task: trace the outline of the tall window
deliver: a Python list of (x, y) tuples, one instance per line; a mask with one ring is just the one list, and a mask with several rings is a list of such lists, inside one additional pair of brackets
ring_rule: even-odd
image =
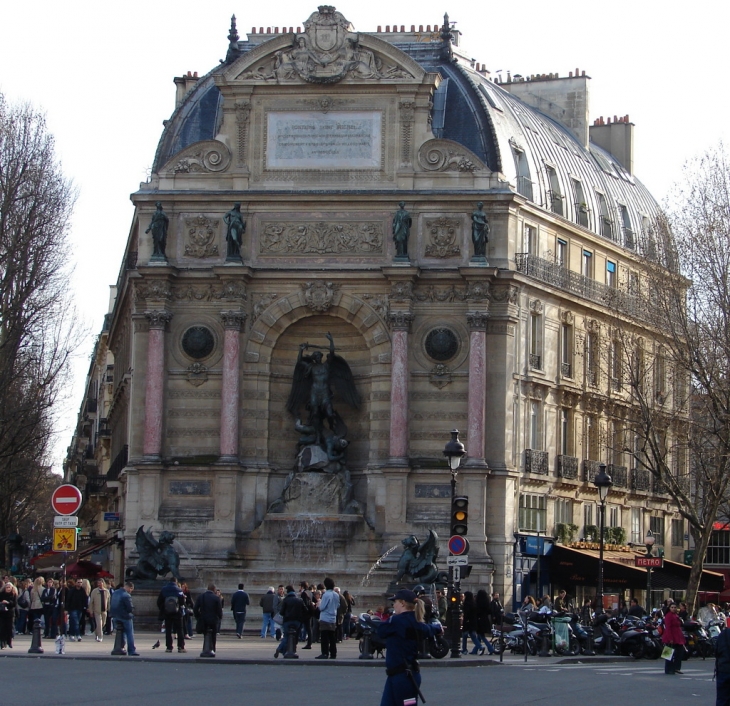
[(568, 259), (568, 246), (567, 241), (559, 238), (557, 239), (556, 260), (558, 265), (563, 268), (568, 268), (569, 264)]
[(622, 387), (623, 370), (622, 361), (622, 352), (621, 342), (615, 339), (611, 341), (610, 354), (611, 386), (614, 391), (620, 391)]
[(587, 415), (585, 419), (586, 428), (585, 426), (586, 435), (585, 444), (585, 449), (587, 453), (587, 459), (592, 460), (599, 460), (600, 455), (599, 450), (599, 435), (598, 420), (595, 415)]
[(594, 507), (594, 503), (584, 503), (583, 507), (583, 511), (584, 527), (589, 526), (594, 524), (593, 517), (594, 519), (594, 513), (593, 511)]
[(643, 525), (643, 510), (639, 507), (631, 507), (631, 542), (635, 544), (643, 544), (644, 540)]
[(638, 296), (640, 289), (639, 280), (639, 276), (637, 272), (631, 271), (628, 278), (628, 293), (634, 296)]
[(706, 555), (706, 563), (714, 565), (730, 565), (730, 531), (724, 530), (712, 532)]
[(621, 510), (620, 506), (616, 505), (610, 505), (608, 508), (608, 527), (621, 527)]
[(587, 228), (589, 227), (589, 208), (585, 196), (582, 183), (577, 179), (571, 179), (575, 198), (575, 204), (576, 222)]
[(586, 378), (589, 385), (594, 387), (598, 385), (598, 335), (594, 332), (589, 332), (586, 337), (586, 356), (585, 360), (586, 370)]
[(650, 516), (650, 529), (655, 538), (656, 545), (660, 546), (664, 546), (665, 542), (665, 521), (664, 517), (654, 516)]
[(570, 409), (561, 406), (559, 415), (560, 417), (560, 455), (569, 456), (571, 448), (571, 434)]
[(560, 347), (561, 375), (564, 377), (573, 378), (573, 325), (565, 323), (561, 325), (560, 342)]
[(613, 221), (610, 215), (607, 202), (605, 195), (599, 192), (596, 192), (599, 208), (600, 234), (604, 237), (611, 239), (614, 239), (613, 226)]
[(666, 353), (664, 348), (660, 346), (655, 363), (655, 384), (656, 396), (663, 399), (666, 395), (667, 389), (666, 358)]
[(517, 192), (533, 201), (533, 191), (532, 184), (528, 162), (524, 150), (513, 144), (512, 149), (515, 163), (517, 180)]
[(539, 312), (533, 311), (530, 315), (530, 330), (529, 353), (529, 366), (534, 369), (542, 370), (542, 317)]
[(557, 498), (555, 501), (555, 520), (556, 524), (573, 524), (573, 517), (572, 500), (565, 498)]
[(541, 450), (542, 446), (540, 436), (540, 403), (536, 401), (532, 401), (530, 404), (530, 431), (529, 448), (536, 450)]
[(538, 255), (537, 230), (534, 226), (526, 225), (524, 227), (524, 248), (527, 253), (531, 255)]
[(610, 450), (610, 456), (612, 464), (618, 466), (623, 466), (624, 456), (624, 438), (625, 434), (621, 421), (614, 421), (612, 432), (612, 447)]
[(671, 526), (671, 542), (673, 547), (682, 547), (684, 544), (684, 519), (672, 519)]
[(564, 215), (564, 210), (563, 205), (564, 199), (556, 171), (552, 166), (546, 165), (546, 169), (548, 177), (550, 189), (548, 194), (551, 210), (558, 215)]
[(581, 267), (581, 274), (585, 277), (591, 279), (593, 276), (593, 269), (592, 252), (587, 250), (582, 250)]
[(607, 260), (606, 271), (606, 285), (612, 288), (616, 286), (616, 263)]
[(546, 531), (547, 509), (547, 496), (523, 493), (521, 493), (519, 503), (519, 530), (524, 531), (529, 531), (542, 532)]

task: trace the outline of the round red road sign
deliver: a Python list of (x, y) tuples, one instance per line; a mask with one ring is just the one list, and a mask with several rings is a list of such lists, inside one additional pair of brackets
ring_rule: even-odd
[(458, 556), (468, 553), (469, 549), (469, 542), (465, 537), (458, 535), (454, 535), (449, 539), (448, 546), (451, 555)]
[(76, 486), (69, 484), (64, 484), (57, 488), (52, 495), (51, 502), (53, 510), (59, 515), (72, 515), (80, 509), (83, 497), (81, 491)]

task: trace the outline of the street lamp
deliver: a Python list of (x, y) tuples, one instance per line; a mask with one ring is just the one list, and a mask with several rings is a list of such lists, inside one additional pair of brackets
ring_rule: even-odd
[[(651, 615), (651, 602), (652, 580), (652, 567), (647, 565), (647, 589), (646, 608), (647, 614)], [(654, 544), (656, 540), (651, 530), (648, 530), (644, 540), (644, 543), (646, 547), (646, 556), (651, 558)]]
[(605, 514), (605, 505), (607, 496), (609, 491), (612, 486), (612, 480), (606, 471), (606, 465), (602, 463), (599, 467), (599, 472), (594, 480), (594, 484), (598, 490), (600, 502), (599, 554), (599, 569), (597, 595), (597, 613), (603, 613), (604, 573), (604, 536)]
[[(459, 617), (460, 611), (460, 589), (459, 582), (454, 582), (454, 567), (450, 564), (448, 568), (449, 580), (449, 589), (448, 593), (449, 605), (449, 630), (451, 646), (451, 658), (461, 658), (460, 643)], [(458, 439), (459, 431), (455, 428), (451, 433), (451, 439), (445, 446), (443, 453), (448, 462), (451, 474), (451, 506), (453, 507), (456, 494), (456, 474), (462, 458), (465, 454), (464, 445)]]

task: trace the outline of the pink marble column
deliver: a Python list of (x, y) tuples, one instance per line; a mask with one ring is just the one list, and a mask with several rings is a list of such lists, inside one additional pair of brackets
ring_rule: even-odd
[(240, 332), (246, 318), (245, 314), (238, 310), (221, 311), (221, 317), (224, 327), (224, 338), (222, 372), (221, 415), (220, 446), (221, 461), (236, 461), (238, 457), (239, 427), (240, 367)]
[(145, 457), (160, 458), (162, 447), (162, 433), (164, 402), (164, 392), (165, 326), (173, 318), (170, 312), (162, 310), (144, 312), (149, 323), (146, 387), (145, 396), (145, 428), (143, 452)]
[(470, 331), (468, 403), (468, 427), (466, 447), (469, 455), (469, 463), (484, 464), (485, 448), (486, 392), (486, 335), (487, 313), (481, 311), (467, 312), (467, 320)]
[(407, 459), (408, 453), (408, 383), (409, 379), (408, 358), (408, 332), (414, 316), (409, 312), (392, 312), (389, 317), (392, 330), (390, 417), (390, 439), (389, 454), (391, 459)]

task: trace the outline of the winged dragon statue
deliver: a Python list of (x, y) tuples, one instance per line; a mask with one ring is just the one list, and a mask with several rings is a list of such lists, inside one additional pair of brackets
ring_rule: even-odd
[(178, 581), (182, 580), (179, 570), (179, 556), (172, 545), (176, 535), (168, 531), (162, 531), (157, 540), (153, 537), (151, 528), (145, 530), (143, 525), (137, 529), (135, 543), (139, 558), (136, 566), (127, 570), (127, 578), (143, 580), (154, 580), (159, 575), (164, 576), (170, 572)]

